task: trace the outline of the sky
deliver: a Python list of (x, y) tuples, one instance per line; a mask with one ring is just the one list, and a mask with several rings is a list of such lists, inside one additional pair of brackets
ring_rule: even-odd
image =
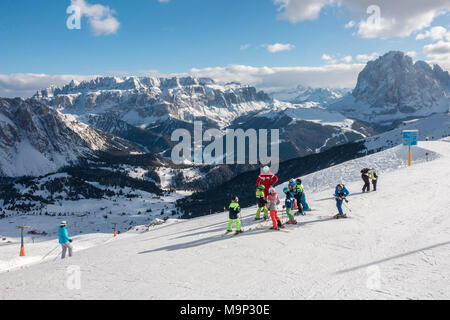
[(86, 80), (100, 75), (113, 76), (164, 76), (187, 75), (211, 77), (218, 81), (237, 81), (270, 91), (302, 85), (317, 87), (353, 87), (359, 73), (367, 62), (391, 50), (401, 50), (415, 59), (439, 64), (445, 69), (450, 70), (450, 0), (223, 0), (1, 0), (0, 8), (0, 97), (28, 97), (40, 88), (68, 83), (71, 79)]

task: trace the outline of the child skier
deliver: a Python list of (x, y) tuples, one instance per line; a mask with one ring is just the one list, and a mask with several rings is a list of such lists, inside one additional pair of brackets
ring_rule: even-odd
[(376, 190), (378, 180), (378, 176), (373, 168), (372, 170), (371, 168), (370, 175), (370, 179), (372, 180), (373, 190), (373, 191), (377, 191)]
[(292, 210), (294, 202), (294, 196), (292, 192), (290, 191), (288, 187), (282, 189), (286, 196), (285, 203), (286, 212), (289, 218), (289, 222), (288, 220), (287, 224), (297, 224), (297, 222), (295, 219), (293, 213), (292, 215)]
[(267, 199), (268, 203), (268, 208), (270, 212), (271, 218), (273, 223), (273, 227), (269, 228), (273, 230), (278, 230), (285, 227), (282, 224), (281, 219), (278, 217), (277, 206), (280, 202), (279, 198), (274, 188), (270, 188), (269, 191), (269, 195)]
[(298, 184), (298, 180), (300, 179), (298, 179), (292, 183), (294, 187), (293, 188), (293, 195), (296, 201), (298, 212), (297, 211), (296, 215), (303, 215), (305, 214), (303, 208), (302, 200), (303, 196), (303, 186), (300, 184)]
[(338, 214), (333, 217), (337, 219), (342, 218), (347, 218), (347, 215), (343, 213), (342, 206), (344, 200), (347, 204), (348, 202), (349, 201), (345, 198), (350, 194), (346, 187), (342, 184), (338, 184), (336, 187), (335, 192), (336, 205), (338, 209)]
[(237, 196), (233, 197), (230, 205), (229, 206), (229, 220), (227, 228), (226, 234), (232, 232), (232, 227), (234, 222), (236, 222), (236, 232), (237, 234), (242, 232), (241, 228), (241, 224), (240, 220), (238, 216), (241, 210), (239, 204), (239, 200)]
[(261, 210), (264, 210), (264, 220), (267, 220), (268, 218), (268, 212), (267, 205), (266, 207), (267, 202), (265, 198), (264, 192), (265, 188), (264, 185), (260, 185), (257, 190), (256, 193), (257, 203), (258, 207), (256, 215), (255, 220), (260, 220), (260, 214)]

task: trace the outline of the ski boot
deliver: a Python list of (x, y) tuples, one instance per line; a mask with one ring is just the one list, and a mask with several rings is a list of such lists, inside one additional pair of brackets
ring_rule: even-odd
[(264, 221), (267, 221), (268, 220), (268, 216), (264, 216)]
[(255, 217), (254, 221), (255, 220), (256, 221), (260, 221), (262, 219), (259, 217)]
[(281, 229), (278, 227), (271, 227), (270, 230), (274, 230), (278, 231)]
[(281, 223), (282, 222), (278, 220), (277, 222), (279, 230), (281, 228), (285, 228), (285, 226)]
[(244, 232), (241, 230), (236, 230), (236, 232), (234, 233), (239, 234)]

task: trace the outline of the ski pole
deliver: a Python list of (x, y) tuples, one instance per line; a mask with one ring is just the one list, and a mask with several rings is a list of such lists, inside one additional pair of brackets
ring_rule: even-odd
[(58, 244), (57, 246), (46, 254), (41, 260), (43, 260), (55, 250), (60, 246)]
[(345, 206), (351, 213), (352, 211), (346, 203), (345, 201), (344, 204)]

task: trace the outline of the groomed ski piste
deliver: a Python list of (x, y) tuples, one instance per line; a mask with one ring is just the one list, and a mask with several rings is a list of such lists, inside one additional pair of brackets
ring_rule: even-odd
[[(450, 137), (438, 141), (420, 142), (418, 147), (413, 147), (413, 167), (407, 167), (407, 147), (399, 146), (302, 177), (309, 205), (313, 210), (303, 217), (296, 217), (299, 224), (286, 226), (283, 232), (268, 230), (270, 223), (260, 224), (265, 228), (255, 228), (255, 207), (241, 210), (244, 233), (234, 236), (224, 236), (228, 217), (228, 212), (189, 220), (168, 220), (165, 224), (149, 228), (138, 228), (113, 238), (110, 234), (88, 234), (73, 237), (74, 256), (61, 260), (57, 240), (26, 245), (27, 257), (17, 258), (19, 246), (0, 245), (0, 299), (266, 299), (450, 299), (450, 293), (450, 156)], [(344, 183), (351, 193), (348, 206), (343, 209), (351, 218), (335, 220), (330, 218), (337, 212), (332, 194), (337, 183)], [(362, 194), (360, 171), (363, 167), (375, 168), (379, 174), (378, 191)], [(71, 285), (73, 265), (79, 271), (80, 287)], [(283, 203), (282, 188), (287, 185), (285, 181), (276, 187)], [(280, 204), (279, 216), (286, 220)], [(22, 264), (12, 263), (21, 258)], [(45, 256), (52, 248), (57, 249)]]

